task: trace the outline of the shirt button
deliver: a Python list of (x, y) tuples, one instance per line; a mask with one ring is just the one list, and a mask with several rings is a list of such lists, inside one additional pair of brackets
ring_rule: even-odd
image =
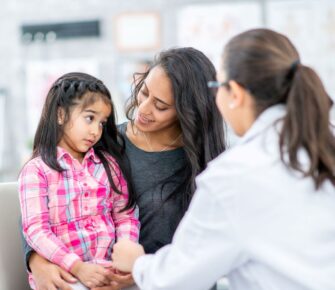
[(82, 184), (86, 187), (87, 185), (87, 183)]
[(85, 205), (84, 210), (87, 211), (88, 209), (87, 205), (86, 207)]
[(83, 195), (86, 197), (90, 196), (89, 195), (89, 193), (87, 192)]
[(84, 176), (84, 173), (82, 172), (81, 171), (79, 175), (81, 176)]

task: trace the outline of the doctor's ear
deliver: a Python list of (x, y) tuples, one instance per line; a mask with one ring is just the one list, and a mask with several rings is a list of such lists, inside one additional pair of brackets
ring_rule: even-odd
[(234, 109), (239, 107), (243, 105), (245, 103), (246, 97), (246, 96), (248, 93), (246, 89), (234, 80), (230, 80), (229, 83), (230, 90), (231, 94), (231, 101), (228, 106), (230, 109)]

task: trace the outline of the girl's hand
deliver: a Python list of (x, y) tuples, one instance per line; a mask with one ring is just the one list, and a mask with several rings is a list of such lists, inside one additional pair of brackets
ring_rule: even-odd
[(93, 288), (90, 290), (119, 290), (130, 287), (131, 286), (135, 284), (135, 283), (131, 274), (132, 273), (124, 273), (112, 268), (106, 268), (110, 270), (108, 275), (109, 281), (110, 279), (110, 284), (107, 286)]
[(119, 241), (113, 246), (112, 260), (113, 262), (113, 267), (114, 267), (119, 270), (125, 272), (131, 272), (136, 259), (145, 254), (144, 249), (142, 246), (129, 240), (123, 239)]
[(115, 284), (116, 282), (118, 286), (123, 289), (131, 286), (135, 284), (134, 280), (131, 273), (124, 273), (117, 270), (114, 271), (109, 273), (109, 279), (113, 281)]
[(48, 289), (49, 290), (57, 290), (55, 289), (64, 290), (72, 290), (70, 283), (76, 283), (78, 280), (72, 276), (72, 275), (61, 268), (59, 266), (52, 263), (36, 253), (33, 253), (29, 260), (29, 265), (31, 269), (34, 279), (36, 285), (36, 289), (44, 290)]
[(115, 282), (116, 283), (112, 282), (110, 285), (101, 287), (91, 288), (91, 290), (122, 290), (122, 288), (120, 288), (120, 286)]
[(107, 285), (110, 283), (108, 277), (107, 277), (109, 270), (105, 269), (103, 266), (95, 264), (85, 263), (81, 261), (75, 263), (71, 270), (71, 273), (77, 277), (83, 284), (89, 288), (99, 287), (102, 286)]

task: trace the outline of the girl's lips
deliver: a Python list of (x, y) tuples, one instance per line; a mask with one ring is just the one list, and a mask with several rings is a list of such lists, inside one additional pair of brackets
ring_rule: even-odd
[(87, 145), (92, 146), (94, 143), (94, 141), (88, 140), (84, 140), (86, 144), (89, 144)]

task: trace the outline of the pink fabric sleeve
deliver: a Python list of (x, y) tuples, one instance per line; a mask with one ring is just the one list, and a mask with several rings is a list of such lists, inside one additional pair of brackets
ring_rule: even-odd
[(22, 221), (23, 233), (28, 243), (37, 253), (66, 270), (69, 271), (75, 262), (81, 260), (79, 256), (70, 252), (51, 230), (49, 221), (48, 202), (48, 192), (47, 181), (40, 164), (36, 163), (32, 159), (23, 169), (19, 178), (19, 193), (22, 216)]

